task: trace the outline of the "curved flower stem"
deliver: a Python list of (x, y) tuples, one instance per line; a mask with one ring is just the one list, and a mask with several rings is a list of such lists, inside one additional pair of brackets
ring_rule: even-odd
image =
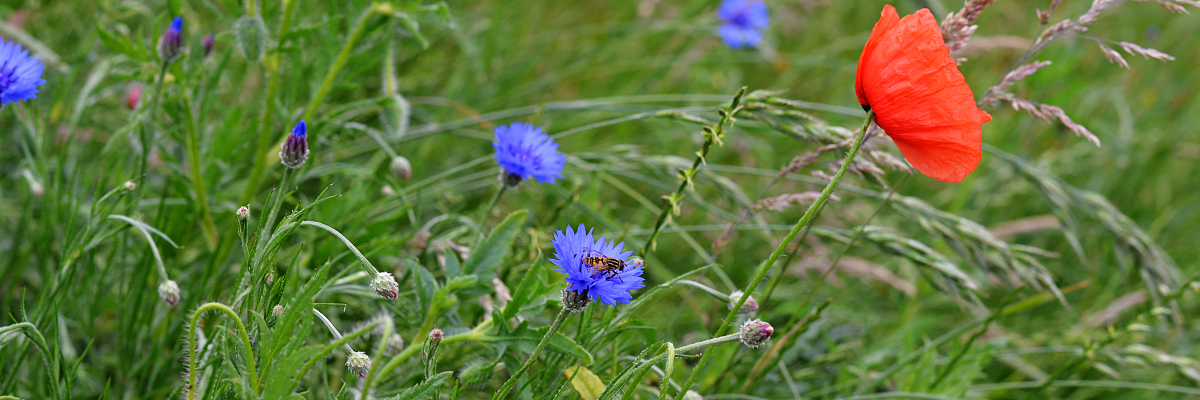
[(725, 301), (728, 301), (729, 295), (723, 293), (715, 289), (701, 283), (689, 280), (683, 279), (685, 280), (680, 280), (676, 283), (678, 284), (695, 287), (701, 290)]
[(641, 250), (639, 255), (644, 257), (654, 246), (657, 237), (672, 214), (678, 212), (680, 203), (684, 195), (684, 190), (693, 184), (693, 180), (713, 143), (721, 144), (720, 140), (724, 133), (724, 127), (733, 120), (736, 113), (741, 110), (739, 104), (746, 91), (747, 87), (742, 87), (735, 95), (728, 110), (718, 110), (721, 117), (720, 121), (710, 127), (703, 127), (705, 140), (691, 167), (685, 170), (680, 170), (681, 181), (675, 192), (665, 198), (667, 204), (660, 213), (656, 221), (654, 229)]
[[(21, 322), (0, 328), (0, 335), (16, 331), (24, 331), (24, 334), (31, 339), (35, 346), (41, 354), (44, 365), (53, 382), (50, 386), (51, 396), (57, 399), (59, 395), (58, 391), (59, 387), (58, 383), (59, 371), (57, 358), (51, 356), (50, 350), (44, 337), (34, 324), (27, 322)], [(24, 348), (21, 350), (23, 355)]]
[(561, 327), (566, 318), (570, 313), (565, 306), (557, 316), (555, 320), (551, 325), (546, 335), (541, 340), (525, 362), (503, 385), (496, 393), (493, 397), (493, 400), (504, 399), (510, 390), (516, 385), (517, 381), (531, 366), (536, 360), (542, 351)]
[(224, 304), (213, 302), (202, 305), (193, 312), (188, 333), (188, 355), (190, 359), (188, 375), (188, 400), (193, 400), (195, 396), (195, 390), (197, 383), (197, 376), (196, 333), (200, 316), (206, 311), (215, 309), (228, 314), (235, 322), (237, 326), (237, 333), (242, 339), (245, 360), (252, 388), (258, 388), (258, 379), (251, 344), (245, 327), (242, 321), (234, 311)]
[(363, 269), (374, 279), (380, 273), (359, 250), (343, 235), (335, 229), (319, 222), (311, 221), (304, 221), (299, 224), (305, 226), (313, 226), (327, 231), (341, 240), (358, 258)]
[[(832, 194), (847, 171), (863, 142), (867, 131), (875, 115), (873, 111), (868, 111), (855, 139), (838, 171), (823, 190), (818, 198), (813, 202), (787, 235), (779, 244), (766, 261), (760, 266), (744, 291), (742, 296), (733, 306), (717, 330), (716, 336), (723, 335), (735, 319), (741, 308), (759, 285), (786, 248), (797, 235), (813, 218), (818, 210)], [(698, 375), (699, 371), (703, 370), (712, 352), (706, 352), (689, 375), (676, 398), (681, 399), (683, 395), (691, 386)]]

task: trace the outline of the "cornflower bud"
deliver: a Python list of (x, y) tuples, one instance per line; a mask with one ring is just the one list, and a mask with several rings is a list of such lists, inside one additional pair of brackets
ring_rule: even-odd
[(392, 173), (399, 178), (406, 180), (411, 177), (412, 171), (411, 163), (404, 156), (397, 156), (392, 159), (390, 167)]
[(370, 285), (382, 298), (389, 300), (395, 300), (398, 296), (398, 285), (391, 273), (385, 272), (381, 272), (374, 277)]
[(430, 341), (434, 344), (438, 344), (444, 339), (444, 335), (443, 331), (438, 328), (434, 328), (434, 329), (430, 331), (428, 336)]
[(123, 185), (124, 189), (127, 191), (132, 191), (136, 189), (137, 185), (135, 182), (131, 181), (126, 181)]
[(180, 290), (176, 282), (172, 280), (169, 280), (159, 285), (158, 289), (158, 293), (161, 299), (170, 305), (173, 306), (177, 304), (180, 298)]
[(212, 50), (214, 45), (215, 35), (211, 33), (204, 37), (202, 42), (203, 50), (203, 56), (208, 57)]
[(281, 316), (284, 312), (284, 307), (281, 305), (275, 305), (272, 310), (272, 316), (277, 317)]
[(576, 313), (584, 310), (589, 303), (590, 305), (591, 299), (587, 296), (586, 289), (582, 293), (567, 288), (563, 288), (562, 293), (561, 300), (564, 308), (571, 312)]
[(380, 192), (382, 196), (389, 197), (396, 194), (395, 190), (390, 186), (386, 185), (381, 188)]
[[(747, 300), (742, 306), (738, 313), (744, 314), (748, 314), (756, 311), (759, 307), (759, 305), (755, 299), (751, 296)], [(735, 291), (729, 295), (729, 300), (728, 307), (731, 309), (736, 306), (738, 302), (745, 293), (742, 291)]]
[(284, 144), (283, 145), (279, 154), (280, 158), (282, 164), (293, 169), (298, 168), (304, 164), (308, 158), (309, 152), (306, 135), (306, 123), (302, 119), (294, 128)]
[(365, 378), (371, 367), (371, 358), (363, 352), (353, 351), (348, 357), (346, 364), (350, 372), (361, 378)]
[(773, 328), (770, 324), (758, 319), (752, 319), (743, 324), (739, 331), (740, 341), (748, 347), (755, 348), (762, 346), (766, 343), (773, 333)]
[(243, 220), (247, 219), (250, 215), (250, 210), (248, 205), (240, 207), (235, 211), (236, 215), (239, 220)]
[(177, 59), (181, 53), (182, 43), (182, 29), (183, 21), (181, 17), (175, 17), (170, 25), (160, 38), (158, 45), (158, 50), (160, 57), (164, 63), (170, 63)]

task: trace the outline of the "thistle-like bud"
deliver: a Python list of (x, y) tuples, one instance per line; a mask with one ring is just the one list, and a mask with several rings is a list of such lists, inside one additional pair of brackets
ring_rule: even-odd
[(412, 168), (408, 159), (402, 156), (397, 156), (392, 159), (390, 167), (392, 173), (399, 178), (406, 180), (410, 178), (412, 173)]
[(281, 316), (284, 312), (284, 307), (281, 305), (275, 305), (272, 310), (272, 316), (277, 317)]
[(181, 53), (182, 43), (182, 29), (183, 21), (181, 17), (175, 17), (171, 24), (161, 37), (158, 44), (158, 49), (159, 55), (164, 63), (170, 63), (177, 59)]
[[(748, 314), (756, 311), (759, 307), (759, 305), (755, 299), (751, 296), (747, 300), (742, 306), (738, 313), (744, 314)], [(735, 291), (729, 295), (728, 304), (729, 310), (736, 306), (738, 302), (745, 293), (742, 291)]]
[(126, 97), (126, 102), (127, 108), (131, 110), (135, 110), (139, 103), (141, 95), (143, 91), (143, 86), (135, 83), (130, 85)]
[(438, 328), (435, 328), (429, 332), (428, 337), (432, 344), (437, 344), (441, 342), (444, 338), (444, 332)]
[(257, 61), (262, 58), (267, 46), (267, 30), (264, 21), (258, 16), (251, 17), (247, 16), (242, 16), (235, 24), (236, 39), (239, 50), (248, 61)]
[(755, 348), (762, 346), (767, 342), (773, 333), (773, 328), (770, 324), (758, 319), (752, 319), (743, 324), (739, 331), (740, 337), (740, 341), (748, 347)]
[(357, 351), (353, 351), (348, 357), (346, 365), (351, 373), (361, 378), (365, 378), (371, 367), (371, 360), (369, 356), (362, 352)]
[(576, 313), (584, 310), (591, 301), (587, 294), (586, 288), (582, 293), (565, 287), (562, 291), (561, 300), (564, 308), (572, 312)]
[(389, 300), (395, 300), (398, 296), (398, 285), (392, 274), (387, 272), (381, 272), (374, 277), (369, 285), (383, 298)]
[(136, 189), (137, 185), (135, 182), (131, 181), (128, 181), (124, 182), (123, 187), (126, 191), (132, 191)]
[(250, 215), (250, 210), (248, 205), (240, 207), (235, 211), (236, 215), (239, 220), (243, 220), (247, 219)]
[(213, 49), (215, 38), (215, 34), (209, 33), (204, 37), (202, 42), (203, 50), (203, 56), (208, 57)]
[(298, 168), (304, 164), (308, 158), (309, 152), (306, 134), (306, 123), (302, 119), (294, 128), (284, 144), (283, 145), (279, 154), (281, 163), (289, 168)]
[(170, 305), (173, 306), (177, 304), (180, 298), (180, 290), (176, 282), (172, 280), (169, 280), (159, 285), (158, 289), (158, 293), (161, 299)]
[(681, 398), (684, 400), (704, 400), (703, 396), (701, 395), (697, 392), (690, 390), (685, 393), (685, 395)]

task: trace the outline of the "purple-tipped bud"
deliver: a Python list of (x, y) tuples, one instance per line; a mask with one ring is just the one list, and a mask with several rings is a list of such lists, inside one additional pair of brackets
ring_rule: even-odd
[[(742, 306), (738, 313), (744, 314), (748, 314), (756, 311), (759, 307), (758, 303), (751, 295)], [(739, 301), (745, 292), (739, 291), (735, 291), (729, 295), (729, 300), (728, 307), (731, 309), (736, 306), (738, 301)]]
[(369, 356), (362, 352), (354, 351), (349, 356), (346, 365), (351, 373), (361, 378), (365, 378), (371, 367), (371, 360)]
[(387, 300), (395, 300), (398, 296), (398, 285), (392, 274), (387, 272), (381, 272), (374, 277), (370, 285), (381, 297)]
[(168, 63), (172, 62), (179, 57), (182, 47), (182, 29), (183, 21), (181, 17), (175, 17), (171, 24), (161, 37), (158, 46), (159, 54), (164, 63)]
[(204, 57), (208, 57), (212, 50), (214, 45), (215, 35), (211, 33), (204, 37), (202, 43), (203, 49), (203, 53)]
[(289, 168), (298, 168), (304, 164), (308, 158), (309, 152), (306, 134), (306, 123), (302, 119), (294, 128), (284, 144), (279, 154), (281, 163)]
[(247, 204), (247, 206), (243, 206), (238, 208), (235, 213), (236, 213), (236, 215), (239, 220), (243, 220), (247, 219), (250, 215), (250, 210), (248, 206)]
[(281, 316), (284, 312), (284, 307), (281, 305), (275, 305), (272, 310), (272, 316), (277, 317)]
[(751, 348), (756, 348), (765, 344), (769, 339), (773, 333), (773, 328), (770, 324), (758, 319), (753, 319), (742, 325), (739, 332), (741, 342)]
[(443, 331), (435, 327), (428, 335), (430, 341), (434, 344), (440, 343), (444, 339), (444, 335)]
[(400, 179), (408, 180), (411, 176), (412, 170), (411, 164), (408, 159), (402, 156), (398, 156), (393, 158), (390, 165), (391, 172)]
[(572, 312), (576, 313), (584, 310), (591, 301), (585, 290), (581, 293), (565, 287), (562, 291), (561, 300), (564, 308)]
[(159, 297), (164, 301), (170, 305), (173, 306), (177, 304), (180, 298), (180, 290), (176, 282), (172, 280), (169, 280), (159, 285), (158, 290)]
[(127, 191), (132, 191), (136, 189), (137, 185), (135, 182), (131, 181), (127, 181), (123, 184), (123, 188)]

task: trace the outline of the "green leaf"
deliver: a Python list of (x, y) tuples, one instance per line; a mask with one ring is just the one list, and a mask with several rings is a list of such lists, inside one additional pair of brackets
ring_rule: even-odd
[(415, 292), (417, 296), (420, 308), (424, 310), (428, 310), (432, 301), (438, 285), (432, 274), (423, 266), (418, 265), (415, 271), (417, 275), (414, 280)]
[[(507, 320), (515, 317), (518, 311), (533, 298), (535, 290), (534, 286), (542, 286), (538, 272), (542, 269), (544, 257), (539, 249), (533, 265), (527, 270), (516, 291), (512, 294), (512, 298), (503, 310), (503, 320)], [(540, 290), (535, 291), (540, 292)]]
[(423, 398), (430, 395), (440, 386), (444, 384), (452, 375), (452, 371), (444, 371), (433, 376), (419, 384), (407, 390), (392, 400), (409, 400)]
[(447, 246), (444, 250), (445, 266), (446, 274), (447, 278), (456, 278), (462, 274), (461, 268), (461, 264), (454, 250)]
[(565, 369), (563, 372), (565, 378), (570, 380), (571, 385), (579, 394), (583, 400), (595, 400), (604, 392), (605, 386), (599, 377), (583, 366), (575, 366)]
[(108, 49), (114, 52), (122, 54), (141, 62), (147, 62), (151, 60), (151, 55), (143, 51), (128, 38), (124, 35), (119, 36), (108, 29), (98, 24), (95, 30), (100, 39)]
[(592, 355), (580, 346), (573, 340), (565, 336), (560, 333), (556, 333), (550, 340), (549, 347), (561, 353), (567, 354), (575, 357), (586, 365), (590, 365), (594, 363), (594, 359)]
[(509, 215), (483, 240), (474, 248), (464, 267), (465, 273), (477, 276), (480, 282), (490, 282), (494, 275), (495, 270), (500, 266), (509, 253), (513, 241), (526, 220), (527, 210), (519, 210)]

